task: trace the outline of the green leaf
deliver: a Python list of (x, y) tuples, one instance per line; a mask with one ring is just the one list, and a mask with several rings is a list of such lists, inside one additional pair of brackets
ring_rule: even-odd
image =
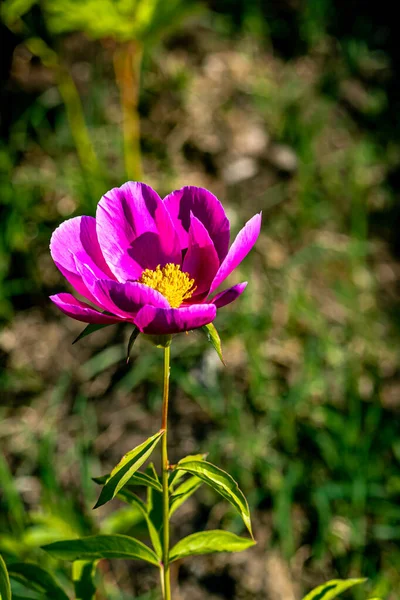
[(79, 539), (66, 540), (49, 544), (41, 547), (53, 557), (62, 560), (72, 561), (79, 560), (91, 561), (105, 558), (140, 559), (148, 562), (159, 567), (159, 562), (155, 553), (147, 546), (134, 538), (123, 535), (97, 535)]
[(6, 565), (1, 555), (0, 556), (0, 600), (11, 600), (11, 590), (9, 578)]
[(180, 462), (176, 465), (176, 469), (196, 475), (226, 499), (240, 514), (251, 536), (253, 537), (252, 532), (249, 507), (246, 499), (243, 493), (238, 486), (237, 482), (227, 473), (218, 467), (206, 461), (196, 462)]
[(91, 334), (99, 330), (109, 326), (113, 324), (112, 323), (102, 324), (93, 324), (91, 323), (86, 326), (83, 330), (76, 338), (72, 343), (73, 344), (77, 343), (77, 342)]
[(52, 575), (41, 567), (32, 563), (14, 563), (9, 566), (9, 574), (10, 578), (22, 584), (29, 589), (40, 593), (44, 593), (48, 597), (55, 600), (69, 600), (68, 595), (66, 594)]
[(130, 336), (127, 348), (127, 363), (129, 363), (131, 351), (134, 344), (136, 340), (140, 333), (140, 330), (135, 326)]
[(170, 509), (169, 513), (171, 517), (177, 509), (203, 484), (203, 481), (196, 476), (192, 476), (179, 486), (173, 493), (170, 498)]
[[(170, 473), (169, 478), (169, 487), (172, 492), (175, 485), (184, 475), (183, 471), (174, 470)], [(189, 455), (181, 459), (179, 462), (180, 465), (184, 464), (188, 462), (199, 461), (204, 461), (207, 457), (207, 453), (202, 454)]]
[(225, 362), (222, 354), (222, 350), (220, 337), (215, 327), (212, 323), (211, 323), (200, 328), (207, 334), (208, 340), (212, 345), (216, 351), (223, 365), (225, 366)]
[(187, 556), (205, 554), (217, 552), (237, 552), (242, 551), (256, 544), (252, 539), (240, 537), (230, 532), (216, 530), (203, 532), (197, 533), (188, 536), (179, 541), (170, 551), (170, 562)]
[(367, 580), (364, 578), (358, 578), (360, 579), (336, 580), (332, 580), (326, 583), (319, 586), (313, 590), (302, 599), (304, 600), (332, 600), (338, 596), (338, 595), (356, 585), (359, 585)]
[[(129, 489), (136, 486), (140, 486), (151, 487), (156, 490), (162, 492), (162, 486), (158, 479), (156, 479), (146, 473), (144, 473), (137, 471), (127, 482), (124, 487)], [(92, 480), (99, 484), (104, 484), (111, 475), (105, 475), (97, 477)]]
[(160, 537), (148, 511), (146, 504), (135, 494), (130, 490), (125, 488), (119, 491), (117, 497), (129, 504), (135, 506), (139, 509), (143, 516), (146, 522), (149, 533), (150, 538), (154, 549), (159, 559), (161, 559), (162, 555), (162, 549)]
[(96, 592), (96, 587), (94, 583), (94, 579), (96, 568), (96, 562), (86, 561), (75, 561), (72, 566), (72, 578), (73, 578), (76, 600), (94, 600)]
[(160, 439), (165, 432), (162, 430), (148, 439), (143, 443), (126, 454), (112, 471), (103, 488), (96, 504), (93, 508), (98, 508), (115, 497), (120, 490), (147, 459), (154, 449)]

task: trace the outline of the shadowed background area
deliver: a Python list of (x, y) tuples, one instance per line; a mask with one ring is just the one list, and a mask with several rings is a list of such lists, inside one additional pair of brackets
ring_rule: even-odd
[[(139, 338), (128, 366), (124, 360), (130, 327), (111, 326), (71, 346), (83, 325), (64, 316), (49, 302), (48, 295), (70, 290), (51, 260), (48, 248), (51, 233), (60, 222), (75, 215), (93, 215), (101, 194), (129, 179), (143, 179), (162, 195), (189, 183), (207, 188), (220, 198), (228, 213), (234, 234), (255, 212), (263, 211), (263, 228), (257, 246), (228, 282), (250, 281), (246, 292), (233, 305), (219, 311), (216, 324), (222, 339), (226, 368), (199, 332), (177, 337), (172, 347), (170, 461), (189, 453), (208, 452), (210, 460), (232, 473), (250, 501), (258, 545), (242, 554), (192, 558), (171, 573), (180, 582), (176, 600), (296, 600), (313, 586), (332, 577), (369, 577), (369, 594), (361, 588), (347, 597), (400, 599), (400, 463), (399, 278), (400, 100), (398, 34), (389, 3), (335, 2), (331, 0), (211, 0), (200, 5), (190, 1), (100, 0), (5, 0), (1, 6), (0, 275), (0, 552), (7, 557), (50, 562), (38, 546), (57, 539), (97, 532), (133, 533), (145, 540), (145, 527), (140, 513), (117, 502), (92, 511), (99, 490), (90, 478), (105, 473), (128, 451), (160, 427), (162, 353)], [(99, 600), (156, 599), (157, 572), (139, 563), (102, 561)], [(221, 527), (242, 534), (244, 524), (209, 490), (201, 488), (173, 518), (173, 541), (196, 530)], [(51, 562), (62, 581), (67, 565)]]

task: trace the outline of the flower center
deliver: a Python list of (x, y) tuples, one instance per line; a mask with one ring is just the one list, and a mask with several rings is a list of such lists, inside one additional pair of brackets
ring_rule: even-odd
[(191, 297), (196, 289), (194, 286), (195, 280), (190, 278), (189, 273), (181, 271), (181, 267), (178, 264), (168, 263), (162, 269), (159, 264), (155, 270), (147, 269), (143, 271), (139, 282), (148, 286), (156, 290), (166, 297), (172, 308), (177, 308), (181, 305), (183, 301)]

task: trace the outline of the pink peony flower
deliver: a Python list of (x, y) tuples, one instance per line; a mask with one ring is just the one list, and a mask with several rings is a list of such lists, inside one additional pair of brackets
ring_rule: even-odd
[(247, 282), (240, 283), (208, 299), (218, 287), (243, 260), (255, 243), (260, 231), (261, 213), (250, 219), (239, 233), (229, 250), (230, 226), (223, 207), (216, 197), (204, 188), (186, 187), (171, 193), (163, 201), (152, 188), (142, 183), (129, 182), (104, 194), (98, 205), (95, 218), (86, 216), (72, 218), (62, 223), (53, 233), (50, 245), (51, 255), (57, 267), (76, 291), (99, 308), (97, 309), (67, 293), (54, 294), (51, 299), (66, 315), (86, 323), (107, 324), (125, 321), (135, 324), (140, 331), (147, 334), (172, 334), (197, 328), (208, 324), (214, 320), (217, 310), (235, 300), (245, 289)]

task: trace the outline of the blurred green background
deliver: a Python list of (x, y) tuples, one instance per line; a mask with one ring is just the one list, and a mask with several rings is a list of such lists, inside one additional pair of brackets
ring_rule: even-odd
[[(82, 325), (61, 315), (48, 300), (48, 295), (68, 289), (47, 251), (51, 232), (60, 222), (75, 215), (92, 214), (102, 193), (130, 178), (142, 178), (162, 195), (186, 184), (205, 186), (219, 197), (227, 209), (234, 233), (257, 211), (263, 210), (263, 231), (255, 249), (231, 280), (251, 282), (245, 294), (232, 307), (219, 311), (217, 322), (228, 367), (224, 367), (199, 333), (178, 336), (172, 350), (171, 460), (202, 451), (237, 478), (251, 505), (258, 545), (244, 554), (191, 559), (172, 574), (179, 583), (179, 599), (296, 600), (312, 586), (333, 577), (368, 576), (368, 587), (353, 593), (358, 600), (374, 595), (391, 600), (400, 599), (400, 482), (399, 259), (400, 120), (399, 53), (394, 9), (387, 1), (371, 4), (325, 0), (211, 0), (200, 5), (188, 0), (6, 0), (1, 4), (0, 279), (0, 551), (5, 557), (50, 562), (38, 546), (48, 541), (97, 531), (144, 534), (144, 526), (135, 510), (118, 505), (91, 512), (97, 491), (91, 477), (108, 471), (124, 453), (159, 428), (162, 353), (139, 340), (130, 365), (125, 365), (126, 328), (111, 327), (71, 346)], [(98, 600), (156, 599), (157, 573), (141, 564), (102, 562)], [(205, 528), (227, 527), (240, 534), (243, 524), (209, 491), (201, 489), (174, 520), (174, 538)], [(63, 581), (67, 576), (64, 565), (50, 563)]]

